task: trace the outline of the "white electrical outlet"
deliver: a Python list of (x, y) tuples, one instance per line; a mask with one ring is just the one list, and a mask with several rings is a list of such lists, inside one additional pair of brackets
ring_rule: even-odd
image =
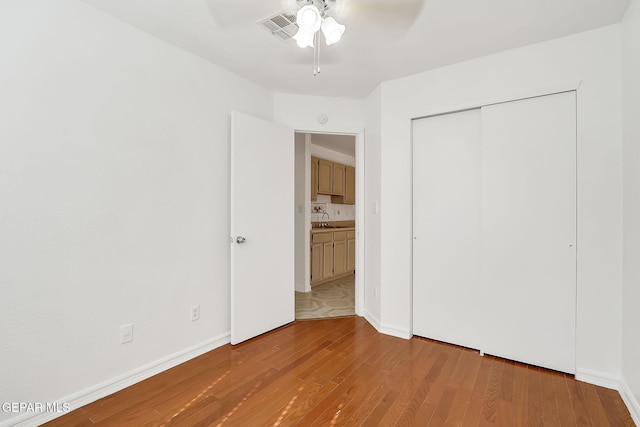
[(130, 324), (126, 324), (121, 326), (121, 344), (127, 343), (133, 341), (133, 325), (131, 322)]
[(191, 321), (195, 321), (199, 320), (200, 316), (200, 306), (198, 305), (193, 305), (191, 308)]

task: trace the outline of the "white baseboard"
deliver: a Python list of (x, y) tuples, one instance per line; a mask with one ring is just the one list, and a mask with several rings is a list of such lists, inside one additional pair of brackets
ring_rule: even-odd
[(613, 377), (609, 374), (603, 372), (586, 369), (576, 368), (575, 379), (581, 381), (591, 384), (615, 390), (618, 390), (620, 385), (621, 379), (618, 377)]
[(383, 324), (381, 329), (380, 332), (385, 334), (388, 335), (404, 339), (409, 339), (413, 336), (412, 335), (408, 330), (401, 329), (387, 325)]
[(640, 426), (640, 404), (623, 379), (614, 377), (602, 372), (585, 369), (577, 369), (575, 376), (576, 380), (611, 389), (617, 390), (629, 411), (633, 420), (636, 425)]
[(622, 398), (630, 413), (633, 420), (637, 426), (640, 426), (640, 404), (632, 392), (624, 381), (621, 381), (619, 389), (619, 392)]
[(396, 328), (388, 325), (382, 324), (378, 318), (372, 314), (367, 310), (365, 310), (364, 318), (379, 332), (383, 334), (392, 336), (404, 339), (410, 339), (413, 335), (407, 330)]
[[(230, 334), (226, 333), (219, 336), (183, 350), (135, 369), (127, 373), (95, 385), (73, 394), (57, 400), (58, 404), (68, 403), (72, 411), (107, 396), (194, 358), (221, 346), (230, 343)], [(64, 413), (25, 413), (1, 423), (0, 427), (19, 426), (36, 426), (64, 415)]]
[(379, 332), (381, 332), (381, 328), (379, 319), (369, 311), (366, 308), (364, 311), (364, 318)]

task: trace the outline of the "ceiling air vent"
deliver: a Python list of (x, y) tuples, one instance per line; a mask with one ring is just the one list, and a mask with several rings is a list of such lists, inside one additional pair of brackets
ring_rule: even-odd
[(298, 30), (298, 27), (296, 23), (296, 15), (287, 12), (283, 12), (279, 14), (259, 22), (259, 24), (269, 30), (271, 34), (283, 40), (289, 40), (295, 35)]

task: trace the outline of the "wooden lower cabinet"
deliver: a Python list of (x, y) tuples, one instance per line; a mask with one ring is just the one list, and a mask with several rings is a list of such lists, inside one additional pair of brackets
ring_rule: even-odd
[(334, 260), (334, 275), (336, 276), (344, 274), (347, 270), (347, 231), (343, 231), (339, 232), (333, 232)]
[(330, 241), (329, 243), (323, 243), (323, 278), (326, 279), (334, 276), (333, 268), (334, 270), (334, 250), (333, 245)]
[(355, 271), (356, 257), (356, 231), (347, 231), (347, 270), (350, 272)]
[(311, 236), (312, 243), (311, 252), (311, 283), (316, 283), (325, 279), (333, 276), (333, 240), (332, 233), (316, 233)]
[(321, 242), (316, 244), (312, 244), (311, 255), (311, 283), (319, 281), (317, 280), (322, 280), (323, 276), (323, 257), (324, 259), (323, 245)]
[(313, 285), (331, 280), (352, 273), (355, 269), (355, 231), (324, 231), (311, 234), (311, 284)]

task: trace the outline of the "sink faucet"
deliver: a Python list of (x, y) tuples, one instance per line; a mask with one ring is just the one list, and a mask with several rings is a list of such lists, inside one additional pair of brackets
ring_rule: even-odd
[(325, 211), (322, 216), (320, 224), (320, 227), (327, 227), (329, 223), (324, 221), (324, 215), (327, 215), (327, 221), (329, 220), (329, 214)]

